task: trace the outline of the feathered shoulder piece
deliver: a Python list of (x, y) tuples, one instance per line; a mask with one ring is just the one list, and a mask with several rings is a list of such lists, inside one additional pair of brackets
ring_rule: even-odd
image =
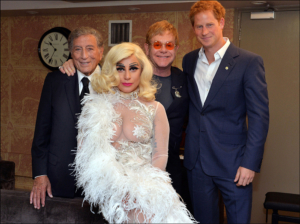
[[(78, 147), (73, 165), (77, 183), (77, 187), (82, 187), (84, 190), (84, 200), (87, 200), (92, 206), (99, 205), (102, 211), (107, 211), (111, 210), (112, 213), (124, 213), (123, 209), (118, 209), (121, 204), (110, 205), (113, 200), (105, 196), (112, 195), (111, 192), (115, 192), (114, 197), (124, 198), (124, 184), (126, 181), (122, 167), (116, 160), (116, 150), (111, 144), (110, 140), (114, 134), (114, 120), (118, 119), (119, 115), (114, 110), (113, 105), (119, 101), (118, 97), (111, 93), (107, 94), (92, 94), (84, 98), (84, 106), (78, 121)], [(126, 216), (126, 214), (118, 214), (111, 215), (103, 214), (107, 217)]]
[[(114, 110), (114, 105), (128, 99), (116, 92), (116, 94), (109, 93), (105, 94), (92, 94), (84, 98), (84, 106), (78, 121), (78, 147), (73, 165), (77, 183), (77, 187), (82, 187), (84, 192), (84, 200), (88, 201), (91, 206), (98, 206), (108, 222), (113, 223), (125, 223), (129, 221), (128, 211), (137, 211), (143, 214), (146, 220), (156, 223), (193, 223), (194, 221), (184, 204), (179, 200), (178, 196), (170, 183), (170, 179), (167, 173), (152, 166), (150, 163), (139, 167), (139, 169), (120, 163), (117, 159), (120, 152), (113, 147), (111, 139), (115, 133), (115, 126), (120, 118), (120, 115)], [(131, 96), (129, 100), (136, 100), (136, 96)]]

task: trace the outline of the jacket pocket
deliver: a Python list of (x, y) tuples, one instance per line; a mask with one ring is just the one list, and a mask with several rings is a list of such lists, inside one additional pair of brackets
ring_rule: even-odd
[(222, 143), (236, 145), (245, 145), (247, 140), (247, 133), (243, 133), (245, 134), (220, 134), (219, 138), (219, 142)]

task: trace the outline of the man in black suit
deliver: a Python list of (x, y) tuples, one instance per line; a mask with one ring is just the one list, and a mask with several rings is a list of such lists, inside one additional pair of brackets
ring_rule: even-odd
[(86, 93), (93, 92), (89, 82), (91, 76), (95, 73), (100, 73), (100, 67), (98, 66), (103, 54), (103, 40), (99, 32), (94, 29), (87, 27), (81, 27), (71, 32), (68, 42), (71, 54), (77, 69), (74, 76), (70, 77), (58, 71), (52, 72), (48, 74), (45, 80), (41, 96), (37, 117), (34, 137), (32, 145), (32, 167), (34, 182), (30, 197), (30, 203), (33, 203), (35, 208), (39, 209), (41, 204), (44, 208), (46, 191), (50, 197), (56, 196), (73, 198), (76, 194), (75, 180), (72, 174), (72, 169), (69, 165), (74, 161), (77, 142), (76, 138), (77, 134), (76, 124), (78, 115), (81, 110), (80, 101)]
[(184, 180), (186, 172), (180, 160), (179, 154), (184, 122), (187, 116), (189, 100), (187, 88), (187, 81), (186, 76), (180, 69), (171, 66), (174, 60), (179, 46), (178, 34), (176, 28), (166, 20), (165, 20), (154, 23), (150, 26), (146, 36), (146, 42), (144, 46), (146, 52), (153, 65), (154, 75), (154, 79), (158, 81), (161, 85), (156, 95), (156, 100), (160, 102), (165, 108), (170, 126), (169, 147), (169, 156), (166, 171), (169, 172), (172, 179), (172, 184), (178, 194), (180, 194), (188, 205), (190, 200), (188, 191), (187, 182)]

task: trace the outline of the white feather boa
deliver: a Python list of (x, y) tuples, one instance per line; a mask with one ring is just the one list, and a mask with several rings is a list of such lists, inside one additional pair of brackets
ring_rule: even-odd
[(88, 201), (92, 206), (98, 206), (108, 222), (113, 223), (124, 223), (128, 222), (128, 212), (135, 209), (141, 212), (147, 221), (154, 223), (194, 223), (195, 221), (190, 214), (171, 185), (169, 175), (165, 172), (148, 164), (139, 167), (134, 161), (124, 164), (120, 163), (117, 159), (119, 152), (112, 146), (111, 141), (114, 134), (114, 122), (119, 116), (114, 109), (114, 104), (121, 101), (115, 94), (92, 94), (84, 98), (85, 105), (79, 118), (78, 125), (79, 132), (77, 137), (78, 143), (78, 148), (75, 160), (73, 164), (75, 176), (77, 181), (77, 187), (82, 187), (84, 190), (84, 200)]

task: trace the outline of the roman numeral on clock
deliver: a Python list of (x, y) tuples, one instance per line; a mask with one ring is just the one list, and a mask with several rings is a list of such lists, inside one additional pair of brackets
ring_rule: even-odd
[(68, 55), (64, 54), (63, 53), (63, 57), (67, 59), (68, 59)]
[(52, 42), (53, 40), (52, 36), (49, 36), (49, 38)]
[(49, 53), (48, 52), (47, 54), (43, 56), (47, 59), (49, 58)]

